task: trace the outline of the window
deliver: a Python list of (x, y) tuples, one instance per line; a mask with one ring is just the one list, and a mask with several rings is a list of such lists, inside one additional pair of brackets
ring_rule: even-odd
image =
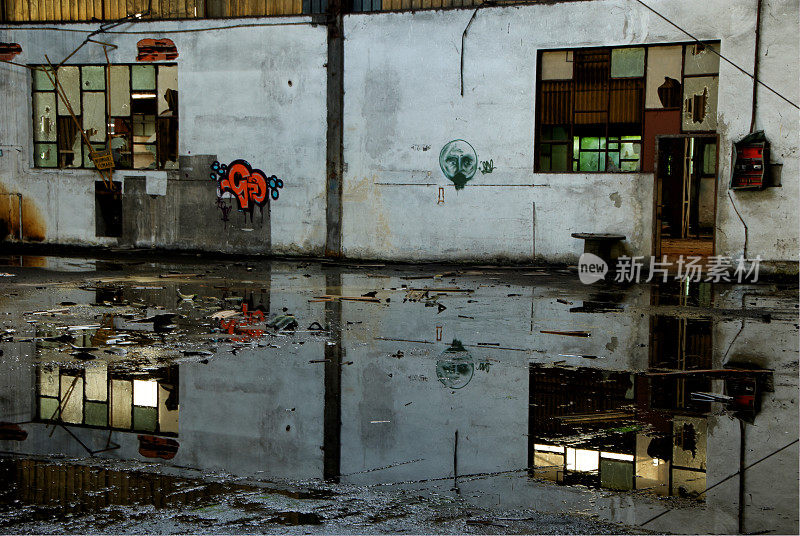
[(152, 432), (168, 435), (177, 435), (179, 407), (178, 394), (178, 372), (175, 366), (153, 370), (146, 374), (135, 376), (126, 371), (117, 371), (102, 362), (83, 368), (71, 368), (67, 366), (43, 365), (37, 368), (37, 411), (33, 419), (42, 422), (52, 422), (125, 431)]
[(716, 127), (716, 106), (719, 57), (713, 52), (719, 50), (719, 44), (680, 44), (664, 46), (581, 49), (540, 52), (537, 93), (536, 170), (540, 172), (636, 172), (652, 170), (652, 150), (656, 135), (698, 131), (713, 132)]
[(47, 67), (39, 66), (39, 70), (33, 70), (33, 110), (34, 166), (41, 168), (94, 168), (93, 153), (111, 152), (115, 169), (176, 169), (178, 160), (178, 111), (177, 66), (173, 64), (137, 65), (65, 65), (56, 69), (57, 81), (66, 100), (62, 99), (51, 82), (52, 72), (46, 72)]

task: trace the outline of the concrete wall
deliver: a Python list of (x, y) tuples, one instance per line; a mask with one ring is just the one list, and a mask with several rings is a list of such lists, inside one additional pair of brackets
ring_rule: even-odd
[[(461, 37), (472, 15), (472, 10), (351, 16), (346, 20), (345, 143), (344, 251), (347, 255), (405, 260), (507, 258), (519, 260), (575, 261), (584, 243), (569, 236), (573, 232), (612, 232), (626, 234), (631, 254), (651, 255), (653, 174), (565, 174), (533, 173), (537, 50), (557, 48), (685, 42), (688, 37), (637, 4), (624, 0), (608, 0), (479, 10), (469, 29), (464, 50), (464, 95), (460, 94)], [(782, 188), (732, 194), (749, 229), (748, 256), (774, 260), (797, 260), (798, 215), (794, 208), (798, 195), (797, 110), (762, 88), (756, 127), (764, 130), (772, 143), (773, 161), (782, 163)], [(749, 132), (751, 80), (726, 62), (720, 62), (718, 125), (720, 148), (716, 253), (737, 256), (744, 250), (744, 231), (728, 197), (731, 144)], [(699, 39), (720, 40), (723, 54), (752, 73), (755, 17), (755, 2), (714, 0), (689, 8), (685, 2), (666, 0), (654, 6)], [(798, 1), (764, 1), (760, 77), (796, 103), (798, 99), (798, 65), (785, 60), (797, 57)], [(438, 155), (443, 145), (454, 139), (465, 139), (474, 147), (480, 161), (492, 159), (496, 170), (490, 174), (478, 174), (458, 192), (439, 170)], [(437, 204), (439, 186), (445, 188), (445, 204)]]
[[(261, 253), (289, 253), (319, 254), (324, 246), (325, 176), (325, 96), (326, 28), (308, 25), (308, 18), (270, 19), (261, 26), (235, 27), (237, 21), (193, 21), (145, 23), (134, 26), (121, 26), (118, 30), (142, 32), (146, 34), (105, 34), (103, 40), (119, 47), (109, 53), (111, 63), (135, 63), (139, 39), (171, 37), (180, 53), (177, 59), (180, 115), (179, 154), (183, 157), (180, 172), (150, 171), (117, 171), (115, 178), (124, 184), (125, 176), (147, 176), (147, 197), (137, 199), (137, 208), (155, 215), (145, 230), (136, 211), (124, 215), (129, 229), (138, 228), (139, 234), (124, 241), (144, 247), (186, 248)], [(23, 193), (26, 239), (68, 244), (113, 245), (118, 240), (95, 236), (94, 182), (100, 178), (91, 170), (45, 170), (32, 168), (31, 97), (30, 73), (24, 68), (3, 64), (0, 68), (0, 150), (0, 191)], [(199, 161), (218, 160), (224, 164), (240, 158), (269, 175), (274, 174), (285, 182), (280, 197), (264, 214), (272, 220), (264, 224), (257, 208), (252, 222), (233, 210), (226, 225), (214, 203), (216, 187), (209, 170), (191, 161), (197, 155), (208, 155)], [(20, 43), (24, 52), (14, 59), (23, 64), (46, 64), (45, 53), (54, 62), (62, 61), (87, 35), (62, 29), (94, 31), (97, 25), (72, 25), (45, 31), (28, 30), (0, 31), (0, 41)], [(70, 59), (70, 63), (105, 63), (102, 46), (89, 44)], [(223, 28), (206, 32), (168, 33), (213, 26)], [(193, 195), (177, 180), (198, 182)], [(178, 205), (158, 199), (163, 195), (183, 197)], [(181, 233), (171, 228), (182, 225)]]
[[(478, 10), (465, 40), (463, 67), (464, 95), (460, 94), (461, 39), (473, 10), (454, 10), (352, 15), (345, 17), (344, 176), (342, 210), (342, 254), (349, 257), (401, 260), (487, 260), (574, 262), (584, 247), (572, 232), (613, 232), (627, 235), (627, 254), (652, 254), (653, 175), (649, 173), (534, 174), (537, 51), (556, 48), (687, 42), (688, 37), (638, 4), (623, 0), (596, 0)], [(325, 238), (326, 28), (299, 17), (247, 20), (247, 24), (278, 25), (235, 28), (241, 21), (152, 22), (119, 29), (145, 34), (106, 34), (106, 40), (120, 46), (109, 55), (112, 62), (135, 62), (136, 42), (143, 37), (170, 37), (178, 47), (181, 171), (147, 173), (146, 196), (139, 196), (123, 219), (137, 220), (139, 211), (150, 211), (157, 219), (130, 224), (123, 241), (94, 236), (93, 172), (32, 169), (30, 82), (26, 70), (3, 64), (0, 79), (0, 191), (23, 193), (29, 238), (61, 243), (116, 244), (256, 253), (322, 254)], [(747, 257), (796, 262), (798, 258), (798, 141), (797, 110), (764, 88), (759, 89), (756, 128), (764, 130), (772, 145), (772, 161), (781, 165), (781, 187), (753, 192), (729, 192), (731, 144), (749, 132), (752, 80), (725, 61), (720, 64), (717, 122), (720, 141), (716, 204), (716, 253), (735, 257), (745, 252), (745, 229), (733, 208), (734, 202), (748, 228)], [(236, 217), (223, 223), (210, 195), (188, 194), (183, 179), (214, 187), (203, 165), (189, 163), (192, 158), (229, 162), (239, 157), (284, 180), (285, 186), (265, 222)], [(691, 8), (679, 0), (663, 0), (655, 7), (699, 39), (720, 41), (723, 55), (750, 72), (753, 66), (755, 3), (749, 0), (712, 0)], [(798, 0), (764, 1), (759, 77), (795, 103), (799, 100), (797, 56)], [(22, 44), (21, 63), (43, 63), (45, 53), (55, 60), (65, 57), (85, 35), (73, 31), (0, 30), (0, 40)], [(493, 173), (478, 172), (463, 190), (455, 190), (439, 169), (438, 154), (444, 143), (465, 138), (475, 149), (480, 161), (493, 161)], [(85, 46), (70, 62), (104, 62), (100, 46)], [(203, 32), (172, 33), (168, 31), (208, 28), (213, 24), (229, 28)], [(69, 29), (95, 29), (95, 25), (69, 25)], [(175, 226), (191, 228), (177, 232), (165, 228)], [(168, 200), (152, 198), (167, 193)]]

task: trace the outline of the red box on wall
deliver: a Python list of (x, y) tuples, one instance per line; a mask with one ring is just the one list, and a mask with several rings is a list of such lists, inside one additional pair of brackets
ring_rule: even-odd
[(765, 181), (769, 159), (769, 144), (761, 134), (761, 141), (753, 141), (751, 135), (734, 145), (734, 157), (733, 172), (730, 185), (730, 189), (762, 189), (766, 186)]

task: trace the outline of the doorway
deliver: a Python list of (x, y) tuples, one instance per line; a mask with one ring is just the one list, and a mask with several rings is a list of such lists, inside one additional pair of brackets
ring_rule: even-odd
[(713, 255), (716, 212), (717, 138), (715, 134), (707, 135), (665, 135), (656, 137), (656, 150), (655, 173), (653, 250), (657, 259), (666, 254), (668, 262), (674, 263), (680, 255), (706, 257)]

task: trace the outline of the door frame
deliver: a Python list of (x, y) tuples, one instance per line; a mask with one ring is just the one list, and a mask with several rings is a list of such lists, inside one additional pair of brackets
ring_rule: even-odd
[(652, 243), (651, 250), (654, 257), (661, 258), (661, 242), (659, 230), (656, 227), (661, 223), (657, 217), (659, 201), (658, 197), (659, 177), (659, 143), (660, 139), (708, 138), (715, 140), (716, 145), (714, 181), (714, 224), (712, 230), (712, 255), (716, 254), (716, 240), (717, 204), (719, 181), (720, 141), (718, 133), (700, 132), (696, 133), (668, 134), (660, 134), (655, 136), (654, 157), (654, 166), (653, 199), (651, 239)]

